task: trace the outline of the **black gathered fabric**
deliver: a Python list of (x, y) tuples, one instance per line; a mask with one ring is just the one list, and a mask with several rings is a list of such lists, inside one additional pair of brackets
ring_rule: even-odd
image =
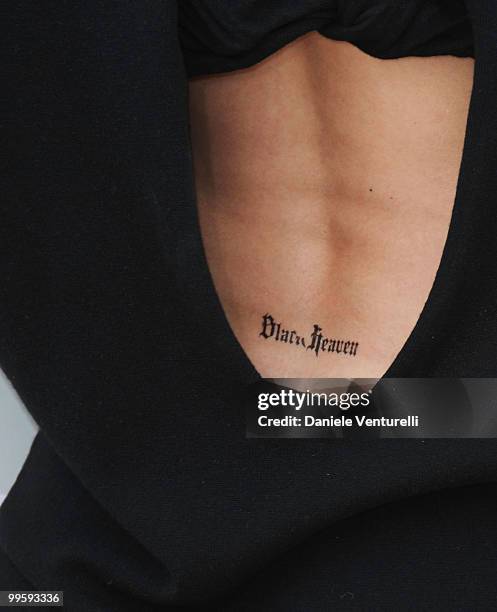
[(4, 132), (0, 233), (0, 364), (41, 428), (27, 461), (0, 513), (0, 588), (64, 589), (66, 609), (72, 612), (114, 612), (189, 609), (239, 611), (495, 609), (497, 556), (497, 449), (494, 440), (247, 440), (240, 390), (259, 379), (230, 330), (216, 296), (202, 250), (196, 212), (188, 128), (187, 76), (248, 66), (311, 28), (350, 42), (379, 57), (440, 53), (475, 54), (475, 80), (457, 197), (442, 263), (424, 311), (387, 375), (413, 377), (497, 377), (497, 114), (497, 4), (492, 0), (457, 2), (194, 2), (110, 0), (37, 3), (21, 0), (9, 4), (2, 19), (4, 86), (9, 105), (1, 127)]
[(314, 30), (329, 38), (349, 42), (375, 57), (389, 59), (412, 55), (425, 56), (448, 54), (459, 56), (471, 56), (473, 52), (473, 35), (467, 9), (463, 0), (272, 0), (186, 0), (178, 3), (181, 40), (189, 76), (222, 72), (249, 67), (298, 37)]

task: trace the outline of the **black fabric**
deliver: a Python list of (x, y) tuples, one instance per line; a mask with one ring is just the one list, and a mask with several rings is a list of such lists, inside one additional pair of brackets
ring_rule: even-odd
[(185, 0), (178, 3), (181, 40), (188, 72), (192, 76), (201, 74), (224, 72), (251, 66), (296, 38), (314, 29), (325, 36), (337, 40), (348, 41), (375, 57), (390, 59), (410, 55), (427, 56), (447, 54), (470, 57), (473, 53), (473, 36), (466, 6), (462, 0), (303, 0), (208, 0)]
[[(495, 493), (497, 454), (494, 440), (246, 440), (241, 389), (259, 379), (227, 324), (206, 266), (197, 222), (188, 131), (187, 69), (198, 62), (184, 41), (176, 3), (157, 0), (83, 1), (36, 3), (12, 2), (2, 20), (6, 93), (10, 104), (5, 120), (0, 257), (0, 363), (41, 428), (25, 467), (0, 512), (1, 586), (19, 572), (35, 588), (62, 588), (68, 611), (210, 609), (248, 610), (495, 609)], [(474, 34), (475, 81), (456, 203), (440, 268), (421, 318), (387, 375), (406, 377), (497, 376), (496, 168), (497, 158), (497, 5), (491, 0), (468, 0), (467, 8)], [(215, 69), (233, 68), (229, 57)], [(250, 18), (252, 2), (238, 16)]]
[(0, 549), (0, 585), (2, 590), (33, 590), (33, 585), (31, 585), (13, 565), (9, 558)]

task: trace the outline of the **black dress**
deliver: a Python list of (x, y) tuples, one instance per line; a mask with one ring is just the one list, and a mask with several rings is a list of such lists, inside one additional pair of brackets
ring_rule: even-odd
[(314, 28), (333, 38), (348, 40), (377, 57), (444, 54), (475, 55), (476, 72), (456, 201), (441, 265), (425, 307), (413, 331), (387, 375), (411, 377), (497, 377), (497, 5), (494, 0), (360, 1), (217, 1), (111, 0), (34, 3), (21, 0), (4, 7), (2, 43), (8, 108), (0, 123), (4, 132), (0, 230), (0, 364), (41, 428), (28, 459), (0, 514), (0, 588), (64, 589), (66, 609), (73, 611), (222, 610), (494, 610), (497, 602), (497, 448), (493, 440), (247, 440), (239, 390), (259, 379), (229, 327), (215, 293), (202, 250), (196, 212), (188, 129), (187, 76), (249, 66), (298, 36)]

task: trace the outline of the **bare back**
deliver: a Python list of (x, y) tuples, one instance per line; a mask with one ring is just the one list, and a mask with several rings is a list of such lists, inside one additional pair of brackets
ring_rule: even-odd
[(415, 326), (432, 286), (447, 236), (456, 189), (473, 76), (473, 60), (447, 57), (375, 60), (347, 43), (332, 41), (312, 32), (250, 69), (193, 80), (190, 87), (192, 137), (200, 224), (209, 267), (226, 316), (239, 342), (258, 371), (265, 377), (318, 377), (377, 378), (386, 372)]

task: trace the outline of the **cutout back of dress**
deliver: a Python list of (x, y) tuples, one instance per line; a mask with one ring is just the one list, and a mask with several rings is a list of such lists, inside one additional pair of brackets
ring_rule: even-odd
[(192, 139), (200, 223), (208, 263), (222, 306), (234, 333), (255, 368), (265, 377), (323, 377), (378, 378), (387, 371), (415, 326), (432, 287), (446, 241), (457, 184), (473, 76), (473, 60), (445, 56), (429, 58), (408, 57), (391, 61), (372, 58), (348, 43), (332, 41), (313, 32), (293, 42), (254, 67), (225, 75), (205, 77), (192, 81), (190, 90)]

